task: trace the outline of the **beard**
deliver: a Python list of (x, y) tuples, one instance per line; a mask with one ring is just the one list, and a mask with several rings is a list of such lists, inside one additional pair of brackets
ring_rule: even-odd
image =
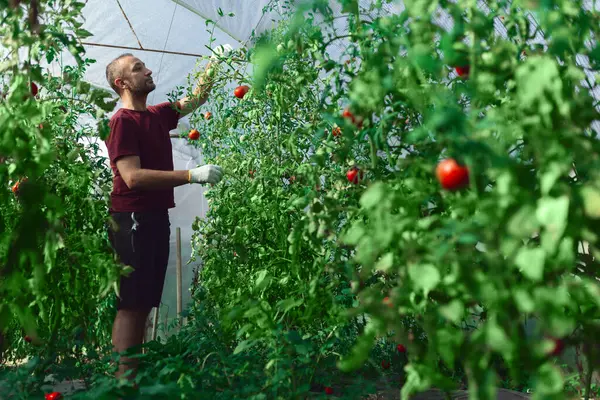
[(146, 95), (156, 89), (156, 84), (152, 81), (145, 80), (145, 81), (139, 83), (135, 85), (135, 87), (131, 90), (134, 95)]

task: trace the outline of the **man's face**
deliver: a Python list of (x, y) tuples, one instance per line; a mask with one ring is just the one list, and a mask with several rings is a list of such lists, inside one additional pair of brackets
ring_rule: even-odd
[(156, 86), (151, 77), (152, 71), (146, 67), (142, 61), (135, 57), (127, 57), (122, 60), (122, 77), (115, 80), (123, 85), (125, 90), (128, 90), (137, 95), (146, 95), (154, 90)]

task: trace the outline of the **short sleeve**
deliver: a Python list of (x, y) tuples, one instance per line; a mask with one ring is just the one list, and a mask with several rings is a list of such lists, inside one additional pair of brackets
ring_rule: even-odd
[(161, 119), (166, 122), (166, 124), (169, 130), (176, 129), (180, 115), (178, 111), (175, 108), (175, 103), (168, 102), (164, 102), (153, 106), (154, 110), (158, 113)]
[(110, 161), (114, 164), (120, 158), (126, 156), (140, 156), (138, 128), (134, 121), (122, 117), (118, 117), (110, 121), (110, 134), (106, 141), (107, 148)]

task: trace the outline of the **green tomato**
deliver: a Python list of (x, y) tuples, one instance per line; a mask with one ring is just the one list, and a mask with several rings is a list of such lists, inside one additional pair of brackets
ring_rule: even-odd
[(210, 68), (206, 70), (206, 75), (209, 77), (213, 77), (215, 74), (215, 70), (212, 68)]
[(277, 47), (277, 51), (278, 53), (282, 53), (286, 50), (285, 49), (283, 44), (279, 44)]

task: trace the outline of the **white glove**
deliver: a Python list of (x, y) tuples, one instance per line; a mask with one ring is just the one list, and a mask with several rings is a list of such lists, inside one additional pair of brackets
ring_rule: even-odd
[(228, 56), (233, 50), (232, 46), (228, 44), (223, 44), (225, 45), (220, 45), (216, 47), (213, 49), (213, 53), (211, 57), (211, 61), (214, 61), (218, 59), (216, 58), (220, 58)]
[(209, 183), (213, 184), (218, 183), (221, 179), (223, 174), (221, 166), (213, 165), (209, 164), (189, 170), (188, 179), (190, 183), (198, 183), (202, 184)]

